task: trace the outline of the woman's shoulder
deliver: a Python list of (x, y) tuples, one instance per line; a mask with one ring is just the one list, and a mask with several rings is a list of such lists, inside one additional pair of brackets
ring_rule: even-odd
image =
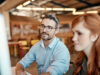
[[(77, 65), (75, 63), (71, 63), (69, 69), (64, 75), (73, 75), (77, 68)], [(82, 68), (79, 74), (80, 75), (86, 75), (87, 73), (87, 64), (86, 66), (87, 62), (87, 58), (85, 58), (82, 64)]]
[(76, 65), (73, 63), (71, 64), (70, 65), (69, 70), (63, 75), (73, 75), (73, 74), (76, 69)]

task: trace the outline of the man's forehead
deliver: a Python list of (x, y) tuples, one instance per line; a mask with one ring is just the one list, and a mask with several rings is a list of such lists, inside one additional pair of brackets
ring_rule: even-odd
[(51, 19), (46, 18), (44, 19), (43, 19), (41, 23), (47, 25), (56, 25), (55, 21)]

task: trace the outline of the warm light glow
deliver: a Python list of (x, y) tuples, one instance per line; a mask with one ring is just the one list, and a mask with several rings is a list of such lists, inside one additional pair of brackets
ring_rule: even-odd
[(98, 11), (88, 11), (85, 13), (98, 13)]
[(84, 12), (79, 12), (73, 11), (73, 15), (80, 15), (86, 13)]
[(16, 8), (19, 10), (28, 10), (41, 11), (75, 11), (75, 8), (34, 8), (24, 7), (21, 5)]
[(23, 7), (19, 7), (21, 8), (17, 7), (18, 10), (24, 10), (28, 11), (29, 10), (40, 11), (44, 11), (46, 9), (44, 8), (35, 8)]
[(30, 8), (33, 10), (39, 11), (37, 10), (42, 11), (43, 10), (44, 12), (45, 8)]
[(34, 1), (36, 0), (32, 0), (30, 1)]
[(76, 9), (74, 8), (64, 8), (65, 11), (76, 11)]
[(18, 8), (16, 9), (23, 10), (28, 10), (26, 11), (31, 10), (33, 10), (31, 8), (21, 7), (23, 8)]
[(64, 11), (64, 8), (52, 8), (53, 11)]
[(18, 7), (17, 5), (17, 9), (19, 9), (23, 8), (23, 5), (19, 5)]
[(17, 12), (12, 12), (13, 15), (17, 15)]
[(18, 11), (19, 10), (23, 10), (30, 11), (30, 10), (37, 11), (72, 11), (72, 14), (75, 15), (80, 15), (86, 13), (98, 13), (98, 11), (91, 11), (81, 12), (77, 12), (75, 8), (37, 8), (33, 7), (35, 8), (31, 7), (22, 7), (29, 4), (30, 3), (32, 2), (30, 1), (36, 1), (34, 0), (29, 0), (27, 1), (21, 5), (17, 6)]
[(52, 8), (45, 8), (45, 10), (50, 11), (52, 11)]
[(27, 2), (23, 3), (24, 6), (28, 5), (28, 4), (32, 2), (30, 1), (25, 1)]

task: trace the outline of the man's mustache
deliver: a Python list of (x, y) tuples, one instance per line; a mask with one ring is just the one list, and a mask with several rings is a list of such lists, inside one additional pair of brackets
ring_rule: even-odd
[(43, 34), (48, 35), (46, 32), (42, 32), (41, 35)]

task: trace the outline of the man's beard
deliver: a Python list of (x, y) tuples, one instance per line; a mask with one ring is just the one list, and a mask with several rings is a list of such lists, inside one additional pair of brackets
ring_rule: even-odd
[(43, 38), (42, 39), (46, 41), (53, 39), (51, 38), (45, 38), (47, 39)]
[[(44, 32), (40, 33), (41, 38), (46, 41), (50, 40), (53, 39), (48, 36), (50, 35)], [(41, 36), (45, 35), (49, 37), (46, 38)]]

